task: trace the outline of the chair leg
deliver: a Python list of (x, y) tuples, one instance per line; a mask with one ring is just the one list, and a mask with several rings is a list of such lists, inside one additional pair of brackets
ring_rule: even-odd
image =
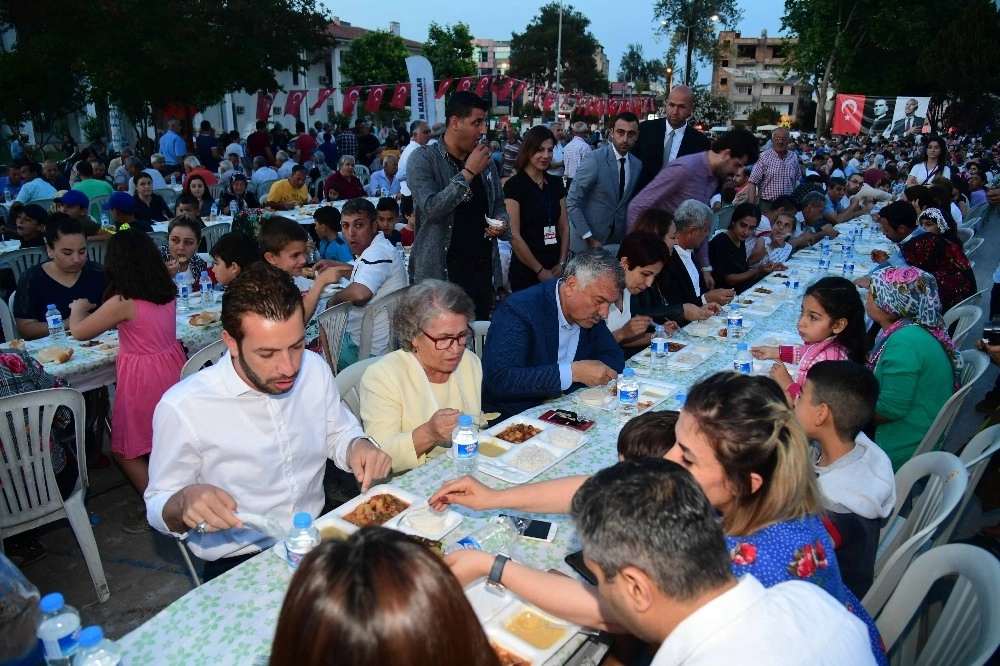
[(111, 597), (96, 541), (83, 502), (82, 493), (76, 493), (63, 503), (69, 521), (82, 551), (100, 602), (103, 603)]
[(176, 542), (187, 567), (192, 580), (193, 586), (196, 588), (200, 587), (202, 583), (195, 567), (192, 561), (188, 550), (182, 540), (178, 538)]

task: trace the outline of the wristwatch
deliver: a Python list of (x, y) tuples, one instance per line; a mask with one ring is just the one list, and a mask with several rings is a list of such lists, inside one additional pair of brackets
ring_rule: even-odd
[(509, 560), (507, 556), (500, 554), (496, 556), (489, 575), (485, 582), (486, 588), (498, 594), (502, 594), (506, 591), (506, 587), (501, 583), (501, 579), (504, 567)]

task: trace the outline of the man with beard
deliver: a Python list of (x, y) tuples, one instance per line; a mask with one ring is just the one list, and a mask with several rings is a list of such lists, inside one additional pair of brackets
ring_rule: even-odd
[(145, 498), (149, 523), (161, 532), (178, 536), (187, 533), (187, 542), (194, 553), (206, 561), (204, 579), (211, 580), (258, 553), (272, 541), (242, 521), (248, 514), (265, 515), (283, 527), (291, 525), (294, 512), (304, 511), (319, 517), (324, 507), (323, 483), (326, 459), (354, 475), (364, 491), (391, 471), (391, 458), (365, 435), (356, 418), (344, 407), (328, 367), (320, 356), (305, 350), (302, 296), (289, 275), (278, 268), (259, 262), (237, 276), (227, 290), (222, 309), (223, 339), (229, 350), (218, 363), (191, 376), (168, 391), (157, 406), (153, 420), (153, 443)]

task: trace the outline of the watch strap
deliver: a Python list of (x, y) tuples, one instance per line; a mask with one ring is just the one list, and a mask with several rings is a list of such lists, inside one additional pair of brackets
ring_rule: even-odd
[(507, 556), (498, 553), (494, 561), (489, 575), (487, 580), (492, 585), (496, 587), (502, 587), (501, 580), (504, 567), (509, 560)]

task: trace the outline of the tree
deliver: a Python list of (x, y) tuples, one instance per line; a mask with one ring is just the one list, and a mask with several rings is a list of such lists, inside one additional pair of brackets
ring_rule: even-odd
[(461, 22), (443, 27), (432, 21), (428, 29), (428, 37), (423, 50), (424, 54), (431, 63), (434, 74), (438, 78), (470, 76), (476, 73), (476, 65), (472, 58), (473, 54), (473, 37), (468, 26)]
[[(513, 33), (511, 41), (510, 76), (554, 87), (559, 25), (559, 4), (554, 1), (542, 7), (522, 33)], [(563, 5), (561, 54), (562, 58), (561, 83), (563, 90), (578, 90), (590, 93), (607, 93), (610, 89), (607, 77), (598, 72), (595, 61), (595, 54), (601, 45), (587, 28), (591, 22), (585, 15), (575, 10), (572, 5)]]
[(637, 43), (629, 43), (625, 54), (623, 55), (618, 72), (618, 81), (634, 82), (634, 90), (635, 94), (641, 94), (648, 90), (652, 82), (662, 79), (664, 75), (664, 67), (662, 61), (657, 59), (645, 60), (642, 45)]
[(368, 32), (352, 41), (350, 48), (343, 56), (340, 68), (341, 74), (346, 85), (362, 85), (399, 82), (408, 80), (405, 60), (409, 55), (402, 38), (387, 31), (378, 30)]
[(719, 95), (712, 94), (706, 86), (697, 86), (693, 88), (694, 108), (691, 117), (691, 123), (696, 125), (700, 124), (705, 128), (723, 125), (733, 117), (734, 113), (733, 106), (727, 97)]
[(748, 124), (753, 127), (757, 127), (763, 125), (777, 125), (781, 120), (781, 114), (778, 110), (771, 106), (766, 105), (762, 105), (748, 112)]
[(659, 32), (669, 38), (671, 43), (667, 59), (672, 61), (681, 47), (685, 48), (685, 84), (695, 79), (689, 75), (694, 61), (701, 59), (707, 60), (713, 63), (717, 60), (717, 41), (714, 34), (714, 23), (717, 22), (724, 26), (736, 25), (743, 19), (743, 13), (735, 0), (658, 0), (654, 6), (654, 17), (660, 24)]

